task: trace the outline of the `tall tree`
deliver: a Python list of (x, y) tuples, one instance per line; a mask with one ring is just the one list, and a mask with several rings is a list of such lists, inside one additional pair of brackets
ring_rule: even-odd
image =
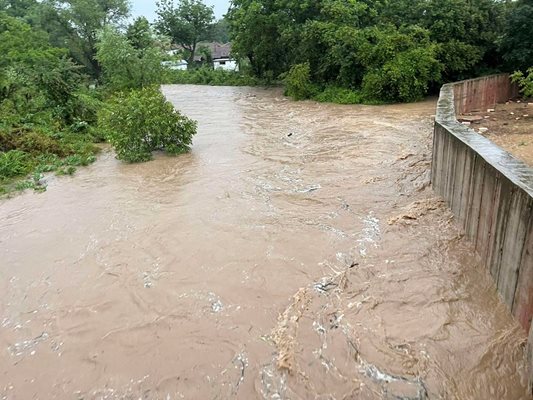
[(37, 120), (42, 117), (39, 113), (48, 111), (50, 115), (63, 123), (72, 124), (77, 113), (77, 105), (76, 92), (79, 88), (83, 79), (79, 72), (80, 67), (76, 65), (66, 57), (67, 50), (51, 47), (46, 36), (43, 32), (35, 30), (19, 18), (12, 17), (0, 12), (0, 53), (4, 55), (0, 60), (0, 112), (5, 118), (8, 114), (11, 124), (18, 119)]
[(519, 69), (525, 72), (527, 68), (533, 67), (533, 0), (521, 0), (511, 3), (506, 21), (505, 32), (502, 39), (501, 48), (504, 54), (504, 58), (508, 65), (508, 69)]
[(476, 75), (482, 70), (497, 68), (501, 60), (497, 51), (497, 39), (502, 35), (505, 2), (497, 0), (399, 0), (382, 3), (378, 10), (381, 20), (386, 23), (392, 22), (399, 27), (406, 25), (418, 25), (428, 30), (432, 41), (438, 44), (438, 58), (444, 66), (444, 74), (445, 80), (453, 81)]
[(215, 41), (221, 43), (229, 43), (229, 24), (227, 19), (223, 18), (213, 23), (210, 38)]
[(147, 35), (143, 35), (135, 37), (128, 36), (118, 32), (115, 28), (109, 27), (102, 31), (99, 42), (97, 45), (97, 58), (103, 70), (103, 79), (110, 87), (116, 90), (135, 89), (160, 83), (163, 72), (162, 61), (163, 52), (153, 41), (149, 42)]
[(26, 17), (32, 8), (33, 8), (38, 4), (36, 0), (0, 0), (0, 11), (5, 11), (9, 15), (15, 17)]
[(137, 49), (144, 49), (149, 47), (154, 44), (152, 29), (148, 20), (144, 17), (138, 17), (133, 23), (128, 26), (126, 33), (127, 38), (133, 47)]
[(209, 35), (211, 26), (214, 19), (213, 7), (206, 6), (201, 0), (179, 0), (176, 6), (173, 0), (162, 0), (157, 2), (158, 10), (157, 9), (158, 19), (155, 25), (160, 33), (169, 36), (174, 44), (181, 45), (188, 53), (188, 64), (190, 68), (193, 65), (198, 43), (203, 38)]
[(49, 17), (41, 22), (45, 29), (49, 21), (55, 23), (54, 32), (51, 36), (56, 36), (64, 41), (64, 46), (69, 49), (73, 58), (79, 63), (85, 66), (89, 74), (96, 78), (100, 78), (101, 68), (95, 56), (98, 32), (106, 27), (119, 25), (129, 15), (130, 5), (128, 0), (44, 0), (41, 5), (46, 8)]

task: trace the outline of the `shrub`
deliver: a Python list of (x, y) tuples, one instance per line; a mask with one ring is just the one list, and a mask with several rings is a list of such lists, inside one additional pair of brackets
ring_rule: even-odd
[(513, 82), (518, 83), (520, 90), (524, 97), (528, 98), (533, 96), (533, 67), (530, 67), (527, 71), (527, 75), (519, 71), (514, 73), (511, 77)]
[(324, 90), (313, 97), (314, 100), (321, 102), (327, 102), (341, 104), (360, 104), (364, 102), (363, 96), (360, 92), (344, 88), (333, 86), (327, 86)]
[(429, 47), (425, 48), (421, 47), (400, 53), (394, 58), (384, 64), (381, 68), (375, 69), (365, 75), (363, 82), (363, 93), (366, 98), (373, 99), (378, 99), (390, 102), (409, 102), (419, 100), (426, 94), (430, 83), (438, 81), (441, 77), (442, 66), (435, 58), (435, 47)]
[(45, 153), (54, 154), (60, 156), (65, 156), (70, 152), (56, 140), (41, 132), (35, 131), (30, 131), (17, 135), (15, 139), (14, 138), (15, 147), (20, 150), (33, 155)]
[(112, 28), (106, 28), (101, 33), (97, 47), (97, 53), (96, 58), (102, 67), (106, 83), (114, 90), (136, 89), (146, 87), (160, 82), (164, 69), (161, 64), (163, 55), (162, 49), (154, 45), (144, 48), (135, 48), (125, 35)]
[(265, 83), (260, 80), (244, 73), (233, 71), (228, 71), (206, 67), (192, 70), (187, 70), (167, 71), (163, 81), (174, 84), (194, 84), (201, 85), (224, 86), (255, 86)]
[(3, 180), (27, 174), (31, 168), (31, 160), (28, 154), (22, 151), (16, 150), (5, 152), (0, 152), (0, 180)]
[(165, 150), (169, 153), (174, 154), (182, 153), (188, 150), (193, 136), (196, 132), (196, 122), (182, 115), (167, 101), (160, 91), (155, 88), (146, 88), (118, 95), (100, 115), (100, 126), (107, 134), (109, 140), (114, 147), (118, 158), (128, 162), (141, 162), (151, 160), (153, 150)]
[(311, 70), (309, 63), (304, 63), (302, 64), (297, 64), (291, 67), (284, 80), (285, 86), (285, 95), (291, 97), (295, 100), (309, 99), (317, 91), (312, 83), (310, 74)]

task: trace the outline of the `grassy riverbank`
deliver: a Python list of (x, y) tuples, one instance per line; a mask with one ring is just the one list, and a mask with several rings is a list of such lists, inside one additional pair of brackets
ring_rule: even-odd
[(199, 85), (222, 86), (272, 86), (276, 83), (269, 82), (266, 80), (256, 78), (246, 73), (232, 71), (218, 70), (208, 67), (197, 68), (199, 69), (171, 71), (167, 73), (164, 81), (168, 84), (192, 84)]
[(77, 167), (89, 165), (96, 160), (96, 155), (99, 151), (99, 147), (95, 143), (100, 139), (89, 133), (79, 133), (68, 131), (55, 132), (41, 128), (27, 127), (15, 128), (0, 130), (0, 183), (0, 195), (8, 195), (16, 191), (28, 189), (34, 189), (38, 191), (46, 190), (46, 185), (43, 179), (45, 173), (53, 172), (59, 175), (73, 175), (76, 171)]

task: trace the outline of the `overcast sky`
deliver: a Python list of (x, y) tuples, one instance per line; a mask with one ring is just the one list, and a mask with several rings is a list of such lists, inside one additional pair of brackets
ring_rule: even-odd
[[(154, 20), (156, 7), (155, 0), (131, 0), (133, 5), (132, 9), (132, 13), (134, 17), (143, 16), (147, 17), (150, 21)], [(218, 20), (222, 15), (226, 13), (229, 6), (229, 0), (204, 0), (204, 3), (214, 7), (215, 16)]]

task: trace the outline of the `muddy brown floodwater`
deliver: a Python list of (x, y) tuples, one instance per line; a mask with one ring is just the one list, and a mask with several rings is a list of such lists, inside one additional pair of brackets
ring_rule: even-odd
[(0, 202), (0, 399), (518, 399), (526, 399), (525, 333), (511, 317), (468, 242), (461, 235), (449, 211), (429, 189), (431, 118), (436, 102), (378, 107), (333, 105), (290, 101), (275, 90), (181, 86), (168, 86), (163, 91), (178, 108), (200, 122), (192, 153), (175, 158), (160, 156), (148, 164), (128, 165), (118, 162), (110, 152), (72, 178), (51, 178), (46, 194), (28, 193)]

